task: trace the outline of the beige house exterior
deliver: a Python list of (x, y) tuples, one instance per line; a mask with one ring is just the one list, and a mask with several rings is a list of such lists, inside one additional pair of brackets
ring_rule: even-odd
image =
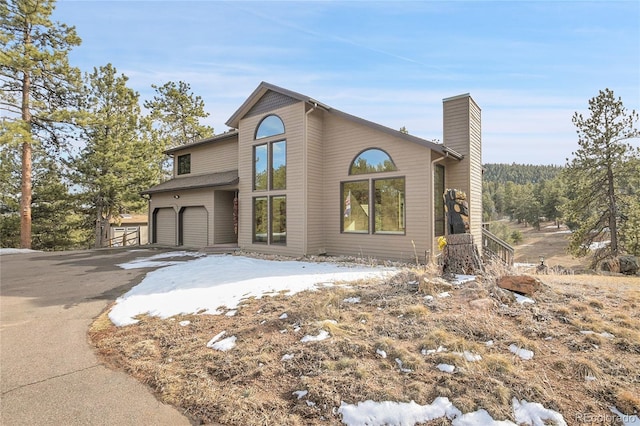
[(443, 144), (436, 143), (397, 131), (332, 108), (307, 96), (262, 82), (226, 123), (232, 130), (210, 138), (168, 150), (174, 161), (173, 178), (143, 192), (149, 197), (149, 241), (156, 244), (200, 248), (222, 245), (236, 245), (242, 250), (293, 256), (342, 255), (414, 261), (417, 254), (421, 259), (437, 253), (437, 237), (446, 233), (443, 193), (447, 187), (465, 191), (469, 204), (470, 230), (480, 250), (482, 209), (481, 110), (468, 94), (443, 99)]

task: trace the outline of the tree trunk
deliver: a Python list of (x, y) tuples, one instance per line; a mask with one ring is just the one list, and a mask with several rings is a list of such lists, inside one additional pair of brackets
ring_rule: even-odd
[(611, 242), (610, 246), (612, 256), (617, 257), (619, 253), (618, 252), (617, 223), (616, 219), (617, 213), (617, 209), (615, 197), (614, 178), (612, 169), (609, 165), (607, 172), (608, 184), (608, 188), (607, 192), (609, 205), (609, 227)]
[[(20, 213), (20, 247), (30, 249), (31, 245), (32, 219), (31, 215), (32, 193), (32, 156), (31, 133), (31, 122), (32, 118), (30, 108), (30, 93), (31, 81), (29, 73), (23, 72), (22, 89), (21, 117), (25, 124), (28, 135), (22, 145), (21, 166), (21, 190)], [(31, 37), (27, 28), (25, 28), (25, 45), (31, 45)]]
[(95, 232), (95, 248), (101, 248), (103, 243), (103, 237), (102, 228), (103, 224), (102, 213), (102, 205), (100, 201), (96, 208)]
[(31, 175), (32, 171), (32, 151), (31, 142), (25, 141), (22, 146), (22, 172), (21, 190), (20, 213), (20, 248), (31, 249), (31, 235), (32, 223), (31, 219), (32, 187)]

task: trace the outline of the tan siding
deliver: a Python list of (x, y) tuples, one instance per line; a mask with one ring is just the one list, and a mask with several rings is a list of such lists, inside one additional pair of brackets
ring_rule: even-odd
[(465, 191), (469, 206), (471, 233), (474, 237), (474, 241), (479, 248), (481, 247), (482, 203), (482, 169), (481, 146), (481, 113), (480, 109), (470, 96), (461, 96), (445, 100), (443, 104), (444, 111), (443, 120), (444, 144), (449, 147), (464, 155), (464, 159), (459, 162), (450, 161), (445, 179), (447, 188), (453, 188)]
[[(175, 152), (174, 155), (174, 177), (179, 178), (202, 174), (228, 171), (237, 169), (238, 159), (238, 144), (235, 139), (219, 141), (214, 143), (196, 146)], [(178, 156), (186, 154), (191, 154), (191, 173), (184, 175), (177, 175), (176, 165)]]
[(215, 191), (214, 198), (214, 244), (235, 243), (237, 240), (234, 230), (233, 213), (233, 208), (234, 192), (230, 191)]
[[(323, 205), (324, 228), (327, 254), (343, 254), (407, 260), (415, 259), (415, 253), (424, 261), (426, 251), (430, 253), (433, 237), (433, 229), (431, 224), (432, 210), (432, 181), (430, 169), (431, 151), (427, 148), (373, 130), (355, 123), (327, 114), (325, 120), (325, 133), (323, 142), (324, 154), (324, 200)], [(364, 176), (349, 176), (349, 167), (354, 158), (363, 150), (368, 148), (379, 148), (385, 150), (392, 158), (398, 168), (396, 172), (377, 173), (366, 177), (405, 177), (406, 235), (370, 235), (340, 233), (343, 201), (340, 195), (340, 182), (360, 179)], [(413, 243), (416, 247), (414, 252)]]
[[(239, 124), (239, 174), (239, 230), (238, 243), (241, 248), (247, 250), (270, 253), (279, 253), (287, 255), (301, 255), (304, 251), (304, 222), (305, 214), (303, 161), (304, 123), (304, 106), (303, 102), (298, 103), (270, 111), (264, 114), (242, 119)], [(277, 195), (285, 194), (287, 198), (287, 246), (278, 245), (252, 244), (252, 201), (254, 196)], [(255, 145), (275, 141), (286, 139), (287, 161), (287, 169), (286, 190), (266, 192), (262, 191), (254, 192), (252, 188), (253, 171), (252, 166), (253, 153), (251, 148)], [(262, 139), (258, 141), (254, 141), (255, 128), (264, 116), (269, 114), (276, 114), (283, 120), (286, 131), (285, 135)]]
[(307, 153), (306, 157), (307, 177), (307, 192), (306, 196), (307, 202), (307, 246), (304, 254), (315, 255), (326, 252), (323, 213), (324, 171), (323, 146), (322, 142), (323, 132), (323, 117), (327, 115), (320, 110), (316, 109), (307, 115)]

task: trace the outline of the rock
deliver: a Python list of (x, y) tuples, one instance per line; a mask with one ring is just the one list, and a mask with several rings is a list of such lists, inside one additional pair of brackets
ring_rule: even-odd
[(629, 255), (627, 255), (618, 257), (620, 271), (622, 274), (629, 275), (633, 275), (637, 274), (640, 269), (640, 265), (638, 257)]
[(531, 295), (541, 289), (542, 285), (541, 281), (533, 277), (525, 275), (507, 275), (509, 276), (504, 276), (498, 279), (497, 283), (498, 287), (527, 295)]
[(482, 298), (480, 299), (476, 299), (469, 302), (469, 306), (473, 309), (478, 310), (488, 310), (492, 309), (495, 305), (494, 301), (490, 298)]
[(640, 269), (640, 265), (637, 257), (630, 255), (625, 255), (603, 260), (599, 265), (599, 269), (603, 271), (608, 272), (621, 273), (627, 275), (633, 275), (637, 274)]

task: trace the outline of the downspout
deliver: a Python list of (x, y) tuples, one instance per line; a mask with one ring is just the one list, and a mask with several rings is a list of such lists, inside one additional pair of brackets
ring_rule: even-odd
[(305, 112), (304, 129), (303, 154), (303, 186), (304, 208), (305, 210), (303, 216), (303, 255), (308, 255), (308, 231), (307, 227), (308, 225), (307, 220), (308, 198), (308, 175), (307, 170), (308, 154), (307, 150), (308, 138), (308, 115), (317, 108), (317, 104), (313, 102), (312, 108)]
[[(431, 257), (434, 258), (435, 254), (436, 245), (435, 240), (435, 216), (433, 207), (432, 203), (431, 214), (431, 235), (432, 233), (431, 240)], [(448, 152), (445, 152), (445, 156), (436, 159), (431, 161), (431, 194), (433, 195), (434, 190), (435, 170), (435, 164), (448, 158), (449, 154)], [(433, 203), (433, 197), (430, 202)], [(445, 227), (445, 235), (446, 233), (446, 225)], [(446, 178), (446, 171), (445, 176)]]

